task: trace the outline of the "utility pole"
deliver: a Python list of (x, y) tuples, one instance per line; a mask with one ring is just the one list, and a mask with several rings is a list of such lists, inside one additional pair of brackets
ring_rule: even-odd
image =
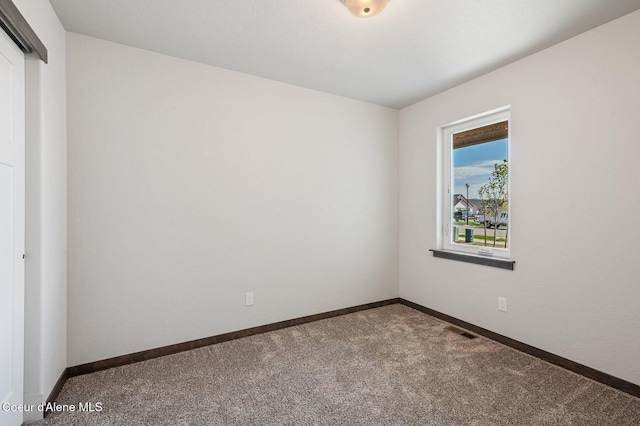
[(467, 183), (465, 184), (466, 188), (466, 196), (467, 194), (466, 203), (467, 211), (466, 220), (467, 226), (469, 222), (469, 183)]

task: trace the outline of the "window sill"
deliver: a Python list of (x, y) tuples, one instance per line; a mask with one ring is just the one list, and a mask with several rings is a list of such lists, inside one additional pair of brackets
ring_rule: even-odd
[(509, 270), (514, 270), (515, 260), (510, 260), (497, 258), (486, 256), (443, 250), (430, 249), (434, 257), (442, 258), (477, 264)]

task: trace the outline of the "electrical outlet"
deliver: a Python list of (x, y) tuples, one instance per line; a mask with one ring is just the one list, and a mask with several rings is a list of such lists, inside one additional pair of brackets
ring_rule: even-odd
[(245, 293), (245, 304), (246, 306), (250, 306), (254, 304), (254, 296), (253, 292), (249, 292)]
[(499, 311), (507, 312), (507, 299), (503, 297), (498, 297), (498, 307)]

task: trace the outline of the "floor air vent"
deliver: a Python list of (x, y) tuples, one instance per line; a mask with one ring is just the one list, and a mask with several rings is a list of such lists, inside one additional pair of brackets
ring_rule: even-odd
[(465, 337), (469, 339), (474, 339), (478, 337), (478, 336), (472, 334), (461, 329), (451, 326), (445, 328), (445, 330)]

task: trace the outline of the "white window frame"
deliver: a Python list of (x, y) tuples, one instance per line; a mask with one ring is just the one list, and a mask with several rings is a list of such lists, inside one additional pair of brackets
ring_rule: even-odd
[(441, 191), (443, 195), (440, 205), (442, 206), (440, 246), (442, 250), (485, 256), (491, 256), (500, 258), (509, 259), (511, 254), (512, 228), (511, 219), (509, 223), (509, 242), (507, 248), (476, 246), (453, 243), (453, 218), (452, 199), (454, 186), (453, 181), (453, 135), (462, 132), (508, 120), (508, 154), (509, 174), (508, 178), (509, 212), (511, 204), (511, 131), (510, 106), (506, 106), (447, 124), (439, 128), (439, 138), (440, 148), (443, 155), (443, 180), (443, 187)]

